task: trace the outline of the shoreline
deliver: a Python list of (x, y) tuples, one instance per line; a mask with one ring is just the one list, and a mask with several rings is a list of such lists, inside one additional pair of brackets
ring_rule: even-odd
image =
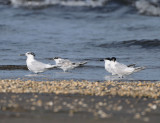
[(17, 80), (0, 80), (0, 104), (1, 108), (0, 113), (1, 120), (0, 121), (10, 123), (10, 122), (15, 123), (27, 122), (34, 123), (52, 122), (69, 123), (78, 123), (82, 122), (93, 123), (106, 123), (104, 122), (113, 123), (117, 122), (120, 123), (128, 122), (132, 123), (136, 122), (139, 123), (146, 122), (150, 122), (159, 123), (160, 117), (160, 82), (134, 82), (130, 83), (124, 82), (116, 82), (112, 81), (100, 82), (76, 81), (45, 81), (41, 82), (28, 80), (27, 81)]
[(160, 97), (160, 81), (153, 82), (147, 81), (134, 81), (130, 82), (124, 81), (114, 81), (94, 82), (90, 82), (85, 80), (79, 81), (70, 80), (52, 81), (43, 81), (23, 80), (19, 79), (13, 80), (9, 80), (5, 79), (7, 80), (0, 80), (0, 93), (45, 93), (64, 94), (78, 94), (87, 95), (104, 96), (109, 95), (114, 96), (118, 95), (119, 96), (124, 96), (139, 97), (143, 97), (152, 98), (156, 99)]

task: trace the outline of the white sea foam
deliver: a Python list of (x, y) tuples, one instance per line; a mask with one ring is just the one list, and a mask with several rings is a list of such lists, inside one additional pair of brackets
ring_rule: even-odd
[[(54, 5), (69, 6), (73, 7), (76, 6), (81, 6), (79, 7), (83, 6), (86, 7), (84, 6), (91, 7), (98, 7), (105, 6), (109, 1), (113, 1), (111, 0), (10, 0), (12, 5), (15, 7), (21, 7), (36, 8), (50, 6)], [(160, 16), (160, 0), (132, 0), (132, 1), (135, 5), (135, 6), (139, 12), (139, 13), (147, 15), (158, 16)], [(129, 2), (126, 0), (124, 0), (125, 3), (125, 1)]]
[(160, 1), (158, 0), (138, 0), (140, 1), (136, 1), (135, 4), (136, 8), (138, 9), (139, 13), (143, 14), (156, 16), (160, 16), (160, 7), (159, 3)]
[(11, 4), (15, 7), (23, 6), (24, 7), (40, 7), (52, 5), (56, 5), (69, 6), (88, 6), (95, 7), (102, 6), (108, 1), (110, 0), (11, 0)]

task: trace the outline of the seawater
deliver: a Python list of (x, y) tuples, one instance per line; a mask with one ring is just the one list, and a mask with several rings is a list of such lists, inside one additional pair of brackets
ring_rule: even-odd
[(57, 57), (67, 58), (73, 61), (89, 61), (84, 67), (77, 68), (67, 73), (63, 73), (62, 70), (58, 69), (49, 70), (42, 74), (34, 76), (30, 71), (21, 69), (9, 70), (0, 70), (0, 79), (13, 79), (20, 78), (42, 80), (61, 80), (66, 79), (98, 81), (102, 81), (110, 79), (110, 74), (105, 71), (104, 66), (104, 62), (99, 62), (100, 59), (108, 57), (116, 57), (119, 62), (126, 64), (135, 64), (138, 66), (144, 66), (147, 68), (142, 71), (126, 77), (125, 80), (160, 80), (160, 17), (149, 16), (141, 15), (131, 7), (114, 4), (109, 5), (111, 6), (103, 7), (98, 7), (94, 8), (90, 7), (74, 7), (54, 6), (43, 8), (31, 9), (20, 7), (15, 8), (9, 5), (0, 5), (0, 65), (25, 65), (26, 58), (18, 55), (30, 51), (34, 52), (36, 55), (36, 59), (43, 62), (54, 64), (54, 61), (48, 59), (59, 56)]

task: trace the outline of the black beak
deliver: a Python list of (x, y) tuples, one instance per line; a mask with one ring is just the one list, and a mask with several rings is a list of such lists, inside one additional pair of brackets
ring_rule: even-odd
[(20, 56), (25, 56), (25, 54), (20, 54)]

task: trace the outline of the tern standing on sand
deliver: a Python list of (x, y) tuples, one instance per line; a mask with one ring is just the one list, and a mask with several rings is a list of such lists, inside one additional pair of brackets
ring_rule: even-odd
[(111, 60), (110, 65), (113, 73), (118, 75), (119, 77), (123, 78), (123, 76), (132, 74), (133, 73), (140, 71), (146, 68), (144, 67), (134, 67), (134, 65), (131, 65), (127, 66), (118, 62), (117, 62), (115, 57), (112, 57)]
[(63, 70), (65, 72), (74, 68), (77, 67), (81, 66), (87, 63), (86, 61), (82, 62), (78, 62), (76, 63), (71, 61), (67, 59), (63, 59), (59, 57), (54, 57), (56, 58), (53, 58), (56, 64), (56, 66), (57, 66)]
[(35, 74), (39, 73), (44, 72), (49, 69), (54, 68), (57, 66), (55, 65), (47, 64), (40, 62), (36, 60), (35, 59), (35, 54), (32, 52), (28, 52), (24, 54), (21, 54), (21, 56), (27, 56), (26, 64), (27, 64), (28, 69), (34, 73), (37, 73)]

